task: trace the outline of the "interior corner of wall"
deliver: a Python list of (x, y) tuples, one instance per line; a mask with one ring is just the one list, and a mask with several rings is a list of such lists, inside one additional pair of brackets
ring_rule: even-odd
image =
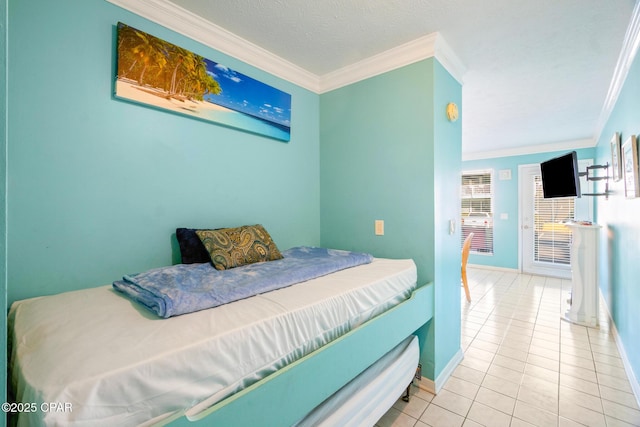
[(423, 375), (417, 383), (418, 387), (433, 394), (438, 394), (446, 382), (463, 359), (465, 354), (460, 348), (436, 377), (434, 374), (435, 380), (429, 377), (430, 374), (425, 372), (424, 367), (423, 368)]

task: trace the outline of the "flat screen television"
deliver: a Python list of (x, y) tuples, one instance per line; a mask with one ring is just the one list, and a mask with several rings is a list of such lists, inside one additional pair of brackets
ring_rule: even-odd
[(540, 164), (542, 177), (543, 193), (544, 198), (573, 197), (581, 197), (577, 155), (575, 150), (564, 155), (559, 156), (546, 161)]

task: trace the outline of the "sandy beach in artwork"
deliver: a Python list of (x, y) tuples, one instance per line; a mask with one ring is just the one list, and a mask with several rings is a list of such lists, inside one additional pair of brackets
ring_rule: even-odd
[(179, 113), (192, 115), (196, 117), (202, 117), (202, 114), (208, 110), (214, 110), (224, 112), (232, 112), (235, 111), (227, 108), (210, 102), (185, 99), (180, 99), (176, 97), (169, 97), (166, 92), (150, 87), (142, 87), (133, 82), (118, 79), (116, 82), (116, 96), (162, 108), (168, 109)]
[(136, 81), (119, 79), (116, 82), (116, 97), (165, 110), (211, 122), (217, 124), (271, 137), (285, 141), (289, 140), (289, 130), (262, 119), (206, 101), (197, 101), (188, 99), (179, 95), (169, 96), (167, 92), (148, 86), (139, 86)]

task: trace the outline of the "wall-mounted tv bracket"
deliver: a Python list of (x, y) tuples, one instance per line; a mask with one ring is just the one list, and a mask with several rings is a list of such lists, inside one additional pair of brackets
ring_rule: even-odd
[[(608, 162), (604, 165), (597, 165), (587, 166), (586, 172), (580, 172), (578, 176), (586, 176), (587, 181), (605, 181), (605, 187), (604, 192), (600, 193), (582, 193), (582, 195), (589, 196), (604, 196), (608, 200), (609, 190), (608, 186), (609, 176), (608, 170), (609, 166)], [(599, 176), (595, 176), (595, 171), (600, 169), (604, 169), (604, 175)]]

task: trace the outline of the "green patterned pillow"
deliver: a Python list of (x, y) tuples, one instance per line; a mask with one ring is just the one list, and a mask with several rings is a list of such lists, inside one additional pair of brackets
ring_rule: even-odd
[(283, 258), (280, 252), (263, 225), (258, 225), (212, 230), (197, 230), (196, 233), (209, 253), (212, 263), (216, 269), (223, 270), (258, 262), (278, 260)]

